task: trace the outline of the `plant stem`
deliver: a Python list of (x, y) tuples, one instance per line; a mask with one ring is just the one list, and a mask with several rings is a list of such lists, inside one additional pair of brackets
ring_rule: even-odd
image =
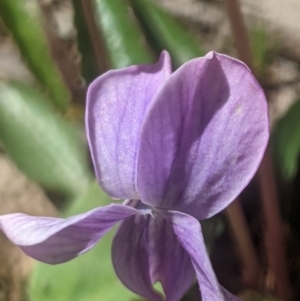
[(241, 205), (239, 199), (236, 199), (233, 203), (226, 208), (225, 212), (232, 234), (234, 241), (240, 260), (242, 267), (242, 276), (243, 282), (246, 286), (254, 289), (258, 288), (261, 278), (262, 274), (262, 270), (255, 251), (250, 235)]
[[(282, 223), (278, 205), (279, 201), (274, 176), (272, 162), (269, 150), (267, 150), (264, 156), (260, 167), (258, 171), (262, 201), (262, 207), (264, 218), (265, 227), (264, 232), (264, 239), (266, 255), (268, 266), (268, 274), (274, 278), (274, 285), (273, 289), (276, 295), (284, 300), (290, 300), (293, 294), (288, 275), (287, 262), (283, 242)], [(225, 1), (237, 49), (239, 57), (242, 60), (251, 68), (254, 73), (252, 56), (250, 50), (248, 37), (246, 29), (238, 0), (227, 0)]]
[(246, 63), (253, 72), (252, 56), (246, 27), (243, 18), (238, 0), (225, 0), (226, 5), (232, 32), (235, 40), (235, 45), (238, 53), (239, 59)]
[(95, 23), (94, 9), (90, 0), (81, 0), (81, 3), (86, 22), (90, 35), (91, 41), (99, 72), (102, 73), (106, 72), (109, 68), (108, 60), (104, 45), (103, 40), (101, 33), (97, 28), (96, 21)]
[(268, 266), (267, 278), (274, 279), (273, 288), (274, 291), (278, 297), (284, 300), (291, 300), (293, 295), (289, 279), (286, 256), (285, 252), (283, 234), (283, 230), (279, 207), (279, 200), (278, 196), (270, 153), (269, 149), (267, 149), (258, 171), (258, 176), (260, 183), (260, 188), (262, 200), (262, 206), (264, 217), (264, 241)]

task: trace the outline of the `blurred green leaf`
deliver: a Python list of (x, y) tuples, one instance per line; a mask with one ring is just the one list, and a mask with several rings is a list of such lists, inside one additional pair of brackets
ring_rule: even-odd
[[(86, 254), (72, 261), (59, 265), (54, 266), (38, 263), (31, 278), (29, 289), (29, 294), (32, 301), (64, 301), (68, 300), (77, 301), (98, 301), (102, 300), (109, 301), (115, 301), (117, 300), (128, 301), (138, 297), (125, 288), (120, 282), (115, 274), (111, 261), (110, 251), (114, 230), (109, 233), (105, 235), (98, 245)], [(90, 187), (86, 194), (75, 201), (67, 213), (67, 216), (78, 214), (96, 207), (109, 204), (110, 200), (95, 182)]]
[(150, 38), (158, 47), (159, 52), (164, 49), (169, 51), (174, 61), (174, 65), (177, 67), (189, 60), (198, 57), (202, 56), (206, 53), (197, 42), (194, 36), (181, 26), (179, 22), (172, 16), (152, 2), (147, 0), (131, 0), (134, 11), (145, 28)]
[(280, 169), (283, 175), (286, 179), (290, 179), (295, 176), (298, 167), (298, 163), (300, 152), (300, 100), (298, 100), (289, 110), (284, 117), (279, 120), (274, 128), (272, 137), (272, 141), (273, 151), (276, 159), (278, 163)]
[(261, 27), (257, 27), (250, 31), (249, 35), (250, 41), (251, 51), (253, 55), (254, 67), (254, 69), (259, 77), (261, 77), (265, 71), (266, 69), (267, 64), (270, 62), (271, 58), (269, 57), (268, 48), (268, 36), (266, 31), (263, 27), (259, 26)]
[(62, 77), (51, 56), (50, 51), (46, 37), (38, 21), (25, 7), (25, 1), (15, 0), (0, 0), (0, 15), (3, 19), (6, 25), (13, 35), (14, 38), (19, 47), (22, 54), (32, 72), (40, 83), (49, 93), (49, 95), (54, 104), (64, 113), (67, 109), (70, 98), (70, 94), (62, 80)]
[(84, 14), (84, 10), (83, 5), (81, 0), (72, 0), (73, 5), (74, 9), (74, 20), (77, 32), (78, 47), (81, 54), (82, 60), (81, 69), (82, 67), (82, 73), (85, 80), (89, 83), (99, 75), (99, 71), (98, 69), (96, 57), (95, 57), (92, 43), (92, 39), (91, 34), (88, 29)]
[(97, 24), (103, 35), (110, 58), (112, 67), (115, 68), (120, 68), (135, 64), (149, 63), (153, 61), (153, 59), (145, 43), (143, 35), (139, 28), (137, 23), (125, 0), (92, 0), (95, 8), (95, 16)]
[(48, 188), (63, 192), (69, 195), (74, 196), (82, 193), (87, 187), (92, 178), (87, 163), (87, 158), (85, 150), (85, 144), (80, 142), (78, 132), (72, 127), (58, 114), (54, 110), (47, 102), (46, 98), (31, 88), (15, 83), (7, 84), (0, 81), (0, 139), (5, 149), (12, 158), (17, 164), (20, 169), (30, 177)]

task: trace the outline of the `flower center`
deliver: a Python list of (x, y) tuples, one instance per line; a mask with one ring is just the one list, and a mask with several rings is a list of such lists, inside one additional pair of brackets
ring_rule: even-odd
[(145, 204), (140, 200), (127, 200), (123, 203), (126, 205), (134, 208), (138, 210), (145, 211), (145, 214), (149, 214), (153, 215), (153, 214), (155, 211), (156, 210), (152, 207)]

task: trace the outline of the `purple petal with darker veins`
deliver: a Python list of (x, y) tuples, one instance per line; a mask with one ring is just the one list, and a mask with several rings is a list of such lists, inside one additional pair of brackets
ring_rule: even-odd
[(110, 71), (96, 79), (90, 86), (88, 90), (86, 113), (86, 129), (91, 153), (97, 178), (102, 188), (112, 197), (122, 199), (139, 199), (136, 190), (136, 170), (137, 152), (139, 144), (141, 128), (145, 113), (171, 72), (171, 65), (170, 58), (167, 52), (163, 52), (157, 64), (149, 65), (132, 66), (124, 69)]
[(118, 204), (112, 204), (107, 206), (94, 209), (88, 212), (65, 219), (58, 218), (29, 216), (24, 214), (11, 214), (0, 216), (0, 228), (13, 243), (21, 247), (24, 252), (30, 256), (40, 261), (51, 264), (56, 264), (68, 261), (84, 253), (93, 247), (105, 233), (109, 231), (117, 222), (136, 214), (141, 214), (140, 211), (130, 207)]
[(263, 91), (246, 65), (239, 61), (218, 53), (209, 53), (206, 57), (193, 60), (185, 64), (170, 76), (146, 115), (142, 130), (138, 162), (137, 189), (142, 201), (148, 205), (166, 209), (182, 211), (200, 219), (208, 218), (225, 208), (241, 191), (248, 183), (257, 169), (263, 155), (269, 136), (269, 130), (266, 100)]
[(172, 225), (175, 233), (180, 243), (189, 255), (195, 270), (201, 293), (202, 301), (241, 301), (239, 298), (233, 295), (219, 285), (211, 264), (206, 248), (203, 237), (200, 224), (195, 218), (186, 214), (174, 211), (168, 211), (168, 214), (164, 213), (164, 215)]
[(191, 285), (196, 276), (188, 254), (179, 243), (171, 226), (161, 217), (154, 213), (152, 215), (130, 217), (122, 223), (113, 241), (112, 254), (112, 259), (117, 275), (126, 287), (140, 295), (151, 300), (162, 300), (161, 296), (156, 293), (153, 289), (153, 284), (158, 281), (161, 282), (166, 297), (165, 301), (179, 301), (183, 295)]

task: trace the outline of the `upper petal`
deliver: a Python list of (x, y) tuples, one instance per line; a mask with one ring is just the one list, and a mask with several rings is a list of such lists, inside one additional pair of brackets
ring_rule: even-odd
[(177, 238), (172, 228), (165, 219), (154, 213), (152, 215), (131, 217), (122, 222), (113, 242), (112, 251), (112, 258), (114, 267), (118, 276), (125, 286), (136, 293), (151, 300), (161, 300), (161, 296), (153, 290), (153, 284), (158, 281), (162, 284), (166, 297), (165, 301), (179, 301), (183, 295), (191, 285), (195, 277), (195, 273), (188, 254), (178, 242)]
[(86, 119), (86, 128), (88, 140), (96, 174), (98, 180), (101, 186), (111, 197), (123, 199), (138, 198), (136, 191), (136, 168), (137, 150), (140, 138), (141, 125), (149, 106), (171, 72), (171, 67), (170, 58), (167, 52), (163, 52), (158, 62), (153, 65), (146, 65), (134, 66), (118, 70), (110, 71), (96, 79), (89, 87), (87, 96)]
[(201, 219), (209, 217), (220, 211), (230, 203), (250, 181), (259, 165), (265, 149), (269, 135), (267, 108), (266, 100), (263, 91), (246, 65), (235, 59), (216, 53), (209, 53), (206, 57), (193, 60), (184, 65), (170, 76), (154, 102), (148, 112), (142, 130), (139, 153), (138, 164), (137, 189), (142, 200), (146, 204), (166, 209), (172, 209), (182, 211)]
[(0, 216), (0, 228), (13, 243), (21, 247), (24, 252), (30, 256), (38, 260), (46, 263), (55, 264), (68, 261), (82, 254), (92, 248), (106, 232), (110, 230), (117, 222), (136, 214), (140, 214), (138, 210), (130, 207), (118, 204), (112, 204), (107, 206), (94, 209), (83, 214), (80, 214), (66, 219), (46, 217), (29, 216), (25, 214), (11, 214)]
[(214, 272), (207, 252), (202, 233), (200, 223), (194, 218), (186, 214), (174, 211), (164, 212), (164, 215), (168, 220), (172, 226), (173, 230), (182, 246), (189, 255), (195, 270), (199, 285), (203, 301), (241, 301), (239, 298), (233, 295), (225, 289), (220, 286)]

